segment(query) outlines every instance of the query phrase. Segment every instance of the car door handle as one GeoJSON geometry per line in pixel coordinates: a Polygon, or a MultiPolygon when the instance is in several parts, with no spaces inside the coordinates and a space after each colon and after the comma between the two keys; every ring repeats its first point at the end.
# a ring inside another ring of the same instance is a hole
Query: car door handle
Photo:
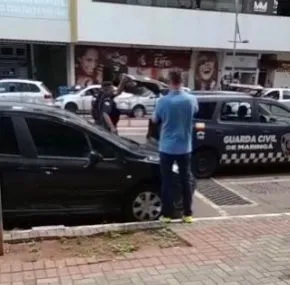
{"type": "Polygon", "coordinates": [[[55,171],[59,169],[56,167],[40,167],[41,170],[48,171],[55,171]]]}

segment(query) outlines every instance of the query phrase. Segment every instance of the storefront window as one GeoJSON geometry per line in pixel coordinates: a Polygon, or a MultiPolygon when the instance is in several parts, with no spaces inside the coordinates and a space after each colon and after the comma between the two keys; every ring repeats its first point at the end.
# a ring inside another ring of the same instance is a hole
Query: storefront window
{"type": "MultiPolygon", "coordinates": [[[[103,2],[120,4],[139,5],[143,6],[166,7],[170,8],[191,9],[197,9],[217,11],[221,11],[232,12],[236,11],[235,1],[231,0],[91,0],[94,2],[103,2]]],[[[256,14],[269,15],[290,16],[290,1],[286,0],[239,0],[238,8],[238,12],[256,14]]]]}
{"type": "MultiPolygon", "coordinates": [[[[235,2],[231,0],[91,0],[94,2],[104,2],[120,4],[139,5],[145,6],[164,7],[174,8],[189,9],[195,9],[199,8],[205,10],[209,10],[226,11],[231,12],[235,11],[235,2]]],[[[240,0],[240,3],[238,7],[239,12],[243,11],[242,10],[242,1],[245,0],[240,0]]]]}

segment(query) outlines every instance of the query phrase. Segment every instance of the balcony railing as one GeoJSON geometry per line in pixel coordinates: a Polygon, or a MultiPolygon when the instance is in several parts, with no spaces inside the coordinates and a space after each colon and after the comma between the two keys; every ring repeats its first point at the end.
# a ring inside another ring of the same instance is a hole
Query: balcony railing
{"type": "MultiPolygon", "coordinates": [[[[100,2],[121,4],[138,5],[144,6],[163,7],[171,8],[188,9],[197,9],[215,11],[235,12],[235,0],[91,0],[94,2],[100,2]]],[[[276,15],[277,13],[278,1],[284,2],[281,0],[239,0],[238,12],[243,13],[250,13],[272,15],[276,15]]]]}

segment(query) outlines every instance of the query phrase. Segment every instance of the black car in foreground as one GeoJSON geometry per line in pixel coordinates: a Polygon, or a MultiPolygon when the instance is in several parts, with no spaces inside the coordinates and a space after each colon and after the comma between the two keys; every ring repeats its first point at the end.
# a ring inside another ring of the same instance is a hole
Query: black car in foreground
{"type": "MultiPolygon", "coordinates": [[[[193,153],[192,168],[195,176],[203,178],[212,176],[218,168],[225,166],[244,165],[272,165],[290,163],[290,109],[284,105],[274,100],[261,97],[256,98],[245,94],[233,93],[225,93],[221,96],[213,95],[196,95],[199,105],[199,111],[193,121],[193,153]]],[[[158,140],[159,138],[159,128],[149,121],[149,128],[147,136],[152,143],[152,138],[158,140]]]]}
{"type": "MultiPolygon", "coordinates": [[[[11,103],[0,103],[0,168],[2,200],[4,217],[22,217],[35,215],[39,216],[44,215],[50,216],[57,215],[104,214],[116,211],[120,212],[129,220],[153,220],[158,218],[161,212],[159,161],[158,154],[137,143],[112,134],[87,122],[73,113],[43,106],[11,103]]],[[[176,193],[176,217],[181,213],[180,195],[176,193]]],[[[178,167],[173,167],[174,176],[178,175],[178,167]]]]}

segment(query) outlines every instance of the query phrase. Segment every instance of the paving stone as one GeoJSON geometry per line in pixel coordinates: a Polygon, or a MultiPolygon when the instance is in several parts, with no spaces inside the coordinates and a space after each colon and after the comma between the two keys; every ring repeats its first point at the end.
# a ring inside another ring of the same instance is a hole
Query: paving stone
{"type": "Polygon", "coordinates": [[[40,260],[34,263],[26,263],[18,260],[6,262],[5,256],[0,258],[0,285],[265,285],[269,284],[276,285],[283,285],[290,284],[290,250],[289,245],[290,235],[289,231],[290,215],[281,217],[261,218],[227,220],[223,221],[217,220],[200,221],[193,225],[171,225],[171,229],[189,243],[191,247],[183,248],[165,249],[150,251],[136,253],[118,258],[114,261],[105,261],[100,264],[91,264],[72,258],[57,260],[40,260]]]}

